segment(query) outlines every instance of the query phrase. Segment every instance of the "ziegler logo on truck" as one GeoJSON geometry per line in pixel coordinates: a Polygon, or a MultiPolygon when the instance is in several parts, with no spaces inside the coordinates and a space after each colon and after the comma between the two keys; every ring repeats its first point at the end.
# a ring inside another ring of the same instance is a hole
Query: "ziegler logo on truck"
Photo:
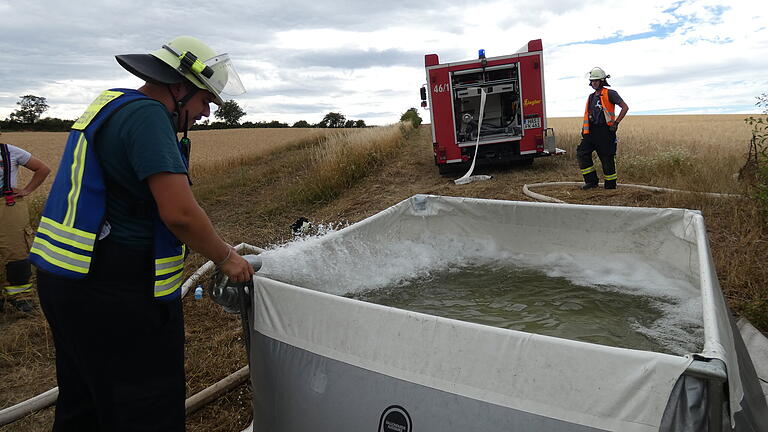
{"type": "Polygon", "coordinates": [[[531,100],[527,99],[524,99],[524,106],[533,106],[541,103],[542,101],[541,99],[531,100]]]}

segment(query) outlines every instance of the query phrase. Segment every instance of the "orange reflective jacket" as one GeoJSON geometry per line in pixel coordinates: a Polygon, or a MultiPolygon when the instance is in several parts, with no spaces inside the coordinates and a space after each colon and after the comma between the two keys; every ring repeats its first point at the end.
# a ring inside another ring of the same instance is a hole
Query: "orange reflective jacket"
{"type": "MultiPolygon", "coordinates": [[[[615,105],[609,100],[607,88],[604,87],[600,89],[600,98],[607,125],[609,126],[613,125],[616,117],[615,114],[615,105]]],[[[588,98],[583,121],[582,134],[589,134],[589,98],[588,98]]]]}

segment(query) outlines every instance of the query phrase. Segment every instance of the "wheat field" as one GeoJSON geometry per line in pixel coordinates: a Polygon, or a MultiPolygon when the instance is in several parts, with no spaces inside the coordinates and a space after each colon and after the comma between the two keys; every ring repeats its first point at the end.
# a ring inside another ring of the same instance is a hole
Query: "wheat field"
{"type": "MultiPolygon", "coordinates": [[[[288,128],[274,129],[261,128],[257,129],[240,129],[197,131],[191,131],[188,136],[192,142],[191,159],[191,169],[194,174],[200,174],[208,170],[226,170],[270,153],[299,140],[316,139],[328,133],[329,129],[303,128],[288,128]]],[[[0,142],[11,144],[29,151],[52,169],[51,173],[36,196],[44,195],[53,181],[68,134],[64,132],[9,132],[0,134],[0,142]]],[[[32,175],[26,170],[21,170],[20,184],[29,179],[32,175]]]]}
{"type": "MultiPolygon", "coordinates": [[[[616,162],[620,182],[628,179],[650,185],[703,192],[732,193],[744,193],[744,185],[734,176],[745,163],[751,132],[743,119],[748,115],[687,115],[665,116],[634,116],[629,114],[619,126],[616,162]]],[[[573,155],[580,140],[581,118],[548,118],[548,126],[555,129],[558,147],[563,148],[573,155]]]]}

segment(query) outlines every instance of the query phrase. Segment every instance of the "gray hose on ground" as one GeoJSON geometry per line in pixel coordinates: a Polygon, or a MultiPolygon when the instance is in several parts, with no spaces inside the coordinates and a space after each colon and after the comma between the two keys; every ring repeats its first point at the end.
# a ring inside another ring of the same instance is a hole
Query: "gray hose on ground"
{"type": "MultiPolygon", "coordinates": [[[[32,413],[49,407],[55,404],[58,396],[58,386],[51,389],[36,396],[4,409],[0,410],[0,426],[12,423],[32,413]]],[[[181,296],[183,297],[196,282],[208,272],[215,268],[214,262],[208,261],[183,283],[181,296]]],[[[223,394],[218,386],[226,381],[228,383],[233,380],[231,378],[245,369],[246,378],[248,367],[245,367],[204,390],[198,394],[206,392],[210,390],[219,396],[223,394]],[[218,390],[211,390],[216,386],[218,390]]],[[[241,243],[234,247],[240,253],[244,252],[249,253],[263,253],[264,249],[245,243],[241,243]]],[[[197,394],[189,398],[185,404],[189,414],[189,401],[196,398],[197,394]]],[[[213,399],[206,398],[205,403],[209,402],[213,399]]],[[[228,390],[235,386],[224,387],[228,390]]],[[[238,384],[242,383],[245,379],[243,378],[238,384]]]]}
{"type": "MultiPolygon", "coordinates": [[[[523,193],[532,198],[541,201],[557,203],[565,203],[567,202],[554,198],[533,192],[529,189],[534,188],[552,186],[576,186],[583,185],[583,182],[543,182],[545,183],[525,184],[523,187],[523,193]]],[[[624,184],[622,183],[617,186],[636,188],[656,192],[666,192],[689,193],[699,194],[712,197],[725,198],[746,198],[741,195],[729,194],[711,193],[688,191],[650,186],[631,184],[624,184]]]]}
{"type": "Polygon", "coordinates": [[[58,387],[55,387],[49,390],[27,400],[4,409],[0,411],[0,426],[2,426],[16,421],[32,413],[43,409],[55,404],[58,396],[58,387]]]}
{"type": "Polygon", "coordinates": [[[213,385],[186,399],[185,404],[186,415],[188,416],[219,397],[245,382],[249,376],[249,367],[245,366],[213,385]]]}

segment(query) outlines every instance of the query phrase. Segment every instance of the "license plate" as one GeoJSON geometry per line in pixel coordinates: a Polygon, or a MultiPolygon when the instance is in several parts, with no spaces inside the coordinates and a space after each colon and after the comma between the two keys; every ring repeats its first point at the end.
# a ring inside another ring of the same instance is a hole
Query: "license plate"
{"type": "Polygon", "coordinates": [[[535,118],[529,118],[524,120],[524,129],[528,129],[541,128],[541,120],[540,116],[535,118]]]}

